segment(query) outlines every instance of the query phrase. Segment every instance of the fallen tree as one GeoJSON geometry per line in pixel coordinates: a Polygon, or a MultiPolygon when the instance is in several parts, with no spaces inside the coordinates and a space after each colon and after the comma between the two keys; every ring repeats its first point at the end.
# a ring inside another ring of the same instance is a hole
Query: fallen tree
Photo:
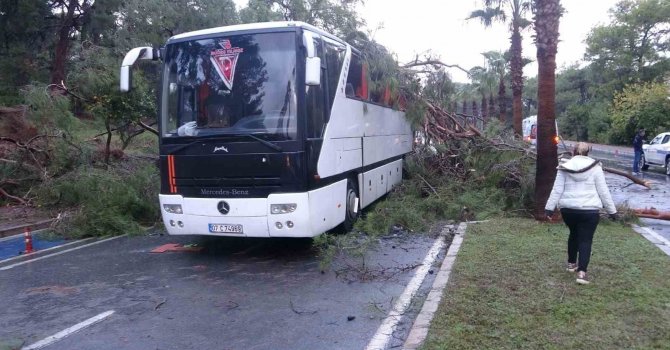
{"type": "Polygon", "coordinates": [[[670,212],[662,212],[652,207],[653,208],[637,209],[632,209],[635,214],[635,215],[641,218],[648,218],[660,220],[666,220],[670,221],[670,212]]]}

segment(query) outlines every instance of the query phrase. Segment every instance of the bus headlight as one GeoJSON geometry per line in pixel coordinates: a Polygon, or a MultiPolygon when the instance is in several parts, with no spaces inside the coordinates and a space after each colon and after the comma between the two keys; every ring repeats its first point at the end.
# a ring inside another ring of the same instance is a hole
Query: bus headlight
{"type": "Polygon", "coordinates": [[[182,206],[179,204],[163,204],[163,207],[166,212],[173,214],[183,214],[182,206]]]}
{"type": "Polygon", "coordinates": [[[295,211],[297,207],[297,204],[293,203],[288,203],[286,204],[271,204],[271,214],[283,214],[290,213],[295,211]]]}

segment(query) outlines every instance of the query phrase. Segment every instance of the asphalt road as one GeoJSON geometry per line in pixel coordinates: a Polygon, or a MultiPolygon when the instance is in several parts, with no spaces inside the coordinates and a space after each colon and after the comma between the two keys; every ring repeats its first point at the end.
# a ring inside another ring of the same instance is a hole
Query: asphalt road
{"type": "MultiPolygon", "coordinates": [[[[322,272],[320,265],[321,259],[311,240],[203,238],[161,236],[123,237],[74,251],[13,267],[16,262],[0,263],[0,298],[3,306],[0,315],[0,349],[17,348],[38,342],[97,315],[113,312],[110,316],[45,348],[52,349],[364,349],[436,240],[428,235],[399,235],[385,239],[363,256],[340,255],[335,258],[330,268],[322,272]],[[168,243],[195,244],[193,252],[150,253],[152,249],[168,243]]],[[[403,317],[390,342],[399,345],[411,324],[416,311],[414,307],[403,317]]],[[[434,276],[430,273],[414,302],[420,301],[434,276]]]]}
{"type": "MultiPolygon", "coordinates": [[[[631,181],[621,176],[606,173],[606,179],[614,201],[618,204],[625,204],[632,208],[648,208],[653,207],[662,211],[670,211],[670,178],[663,173],[663,169],[659,167],[650,167],[648,171],[642,172],[640,178],[651,181],[652,183],[652,189],[648,189],[642,186],[631,184],[631,181]]],[[[632,171],[633,158],[629,147],[621,147],[593,145],[593,149],[589,156],[601,160],[606,166],[626,171],[632,171]]],[[[651,228],[665,238],[670,240],[670,222],[661,220],[647,219],[640,219],[643,225],[651,228]]]]}

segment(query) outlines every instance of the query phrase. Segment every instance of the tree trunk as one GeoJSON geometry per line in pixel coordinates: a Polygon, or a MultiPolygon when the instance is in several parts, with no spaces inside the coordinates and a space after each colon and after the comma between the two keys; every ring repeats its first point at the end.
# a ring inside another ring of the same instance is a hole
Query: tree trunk
{"type": "Polygon", "coordinates": [[[482,117],[483,123],[484,125],[487,121],[488,117],[488,108],[486,96],[483,94],[482,93],[481,106],[481,115],[482,117]]]}
{"type": "Polygon", "coordinates": [[[519,25],[516,21],[513,25],[513,33],[511,39],[511,60],[510,65],[511,81],[511,85],[513,97],[513,126],[515,134],[520,138],[522,137],[522,103],[523,81],[522,52],[522,39],[520,33],[519,25]]]}
{"type": "Polygon", "coordinates": [[[76,8],[78,4],[76,0],[70,0],[67,4],[66,11],[62,20],[60,28],[58,31],[58,40],[56,44],[54,60],[52,68],[51,80],[51,84],[59,84],[66,79],[65,77],[67,58],[69,52],[70,42],[70,34],[74,24],[74,17],[76,8]]]}
{"type": "Polygon", "coordinates": [[[489,97],[488,106],[489,104],[489,111],[488,115],[491,119],[495,117],[495,108],[494,97],[492,92],[490,92],[489,97]]]}
{"type": "Polygon", "coordinates": [[[105,118],[105,127],[107,131],[107,138],[105,148],[105,164],[108,165],[110,164],[111,146],[112,133],[111,122],[109,118],[105,118]]]}
{"type": "Polygon", "coordinates": [[[506,90],[503,77],[501,77],[500,80],[499,84],[498,97],[499,113],[499,118],[500,122],[504,124],[506,121],[506,103],[505,98],[506,90]]]}
{"type": "Polygon", "coordinates": [[[557,148],[552,139],[556,132],[555,127],[555,81],[556,57],[559,34],[558,30],[561,11],[560,0],[534,0],[536,9],[535,22],[538,69],[538,122],[535,203],[536,203],[535,214],[537,220],[545,220],[544,208],[551,191],[556,176],[557,158],[557,148]]]}
{"type": "Polygon", "coordinates": [[[462,109],[461,113],[463,114],[467,114],[467,101],[465,100],[463,100],[462,105],[462,109]]]}

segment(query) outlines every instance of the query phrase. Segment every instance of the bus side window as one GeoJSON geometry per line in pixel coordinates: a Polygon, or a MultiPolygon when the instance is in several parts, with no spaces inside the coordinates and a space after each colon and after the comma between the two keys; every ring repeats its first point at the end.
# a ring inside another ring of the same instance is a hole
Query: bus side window
{"type": "MultiPolygon", "coordinates": [[[[326,82],[324,66],[322,62],[321,77],[322,85],[318,85],[307,86],[306,96],[307,112],[307,138],[321,138],[326,123],[325,102],[326,104],[324,89],[326,82]]],[[[322,58],[323,63],[323,48],[321,38],[315,38],[314,41],[316,52],[316,56],[322,58]]]]}
{"type": "Polygon", "coordinates": [[[332,106],[339,82],[340,74],[342,70],[345,52],[345,48],[330,42],[326,42],[325,47],[325,52],[327,64],[328,88],[330,106],[332,106]]]}
{"type": "Polygon", "coordinates": [[[360,58],[356,53],[352,53],[351,61],[348,74],[347,81],[347,90],[351,91],[353,89],[354,96],[346,96],[364,100],[368,100],[368,90],[366,72],[367,71],[366,66],[362,62],[360,58]]]}

